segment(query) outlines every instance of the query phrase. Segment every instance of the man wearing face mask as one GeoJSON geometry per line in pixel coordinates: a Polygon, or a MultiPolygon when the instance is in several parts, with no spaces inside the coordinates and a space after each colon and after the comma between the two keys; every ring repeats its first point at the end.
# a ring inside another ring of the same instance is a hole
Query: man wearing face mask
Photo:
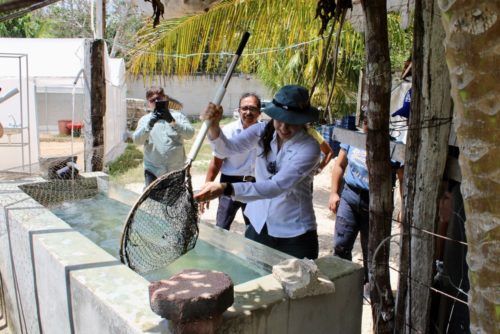
{"type": "Polygon", "coordinates": [[[135,144],[144,145],[144,163],[145,185],[147,186],[162,175],[175,170],[182,169],[186,159],[184,147],[184,140],[189,139],[194,135],[194,129],[185,115],[173,109],[182,109],[182,104],[166,95],[162,87],[151,87],[146,94],[148,108],[150,112],[142,117],[139,121],[136,129],[132,137],[135,144]]]}
{"type": "MultiPolygon", "coordinates": [[[[255,182],[255,174],[256,148],[247,152],[232,155],[224,158],[215,154],[210,163],[205,182],[214,181],[219,172],[221,171],[220,182],[255,182]]],[[[222,130],[227,138],[231,138],[237,135],[252,125],[257,123],[261,113],[261,102],[259,97],[253,93],[246,93],[241,96],[238,109],[239,115],[239,119],[224,126],[222,130]]],[[[216,225],[228,231],[239,209],[243,212],[246,206],[246,203],[234,200],[229,196],[220,196],[216,219],[216,225]]],[[[209,202],[203,202],[199,204],[202,211],[209,206],[209,202]]],[[[242,215],[247,226],[249,221],[245,214],[242,215]]]]}

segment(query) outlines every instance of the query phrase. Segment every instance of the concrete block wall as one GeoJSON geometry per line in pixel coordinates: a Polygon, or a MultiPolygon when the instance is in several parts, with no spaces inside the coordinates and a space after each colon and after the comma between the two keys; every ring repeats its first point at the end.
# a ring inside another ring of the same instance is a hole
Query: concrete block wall
{"type": "MultiPolygon", "coordinates": [[[[2,294],[6,304],[9,330],[14,333],[168,333],[166,322],[150,310],[147,287],[149,282],[123,265],[117,260],[18,189],[16,184],[0,184],[0,271],[2,275],[2,294]]],[[[38,178],[30,181],[43,181],[38,178]]]]}
{"type": "MultiPolygon", "coordinates": [[[[18,188],[18,184],[12,181],[0,182],[0,271],[2,278],[2,295],[6,303],[9,329],[14,333],[131,333],[169,333],[169,323],[152,312],[149,305],[148,290],[149,282],[122,264],[116,259],[65,223],[18,188]]],[[[336,293],[294,300],[290,300],[273,276],[269,275],[235,286],[235,304],[224,313],[220,333],[360,333],[361,327],[362,270],[360,266],[332,257],[317,260],[318,266],[336,285],[336,293]]],[[[209,226],[200,223],[200,237],[218,247],[224,247],[234,254],[265,261],[267,268],[289,256],[243,238],[238,235],[209,226]]],[[[93,173],[103,189],[106,183],[101,173],[93,173]]],[[[27,182],[39,182],[43,179],[31,179],[27,182]]]]}

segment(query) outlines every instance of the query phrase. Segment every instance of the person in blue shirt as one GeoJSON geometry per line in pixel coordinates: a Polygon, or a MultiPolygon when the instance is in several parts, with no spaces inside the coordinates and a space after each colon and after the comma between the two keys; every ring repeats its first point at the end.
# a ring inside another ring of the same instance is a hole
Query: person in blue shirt
{"type": "Polygon", "coordinates": [[[132,137],[135,144],[144,145],[144,163],[145,185],[147,186],[159,177],[169,172],[183,168],[186,160],[184,145],[184,140],[189,139],[194,135],[194,129],[185,115],[178,111],[169,108],[168,105],[173,105],[178,108],[182,108],[181,104],[175,100],[168,97],[164,92],[163,88],[159,87],[151,87],[146,94],[148,109],[152,111],[140,118],[137,127],[132,137]],[[157,107],[157,101],[163,102],[163,108],[157,107]]]}
{"type": "MultiPolygon", "coordinates": [[[[352,261],[352,251],[356,238],[360,233],[363,257],[363,261],[365,276],[365,283],[368,283],[368,248],[369,226],[369,188],[368,169],[366,163],[366,150],[350,146],[345,144],[341,144],[341,148],[334,166],[332,170],[331,189],[329,200],[329,209],[336,214],[334,238],[334,255],[352,261]],[[342,189],[342,180],[344,181],[342,189]]],[[[399,178],[402,174],[398,162],[390,162],[399,178]]],[[[367,132],[367,121],[365,117],[363,120],[363,131],[367,132]]]]}
{"type": "Polygon", "coordinates": [[[208,138],[213,149],[218,156],[227,157],[233,154],[246,152],[257,148],[257,157],[255,163],[255,182],[221,183],[207,182],[195,197],[199,201],[206,201],[225,195],[235,200],[247,203],[245,213],[250,222],[245,232],[247,238],[299,258],[315,259],[318,255],[318,244],[317,225],[313,207],[312,182],[320,160],[320,150],[318,142],[307,132],[306,123],[317,121],[319,113],[315,107],[311,106],[307,89],[296,85],[288,85],[281,88],[274,97],[272,103],[267,104],[263,111],[272,118],[269,122],[257,122],[229,140],[218,125],[222,115],[222,107],[211,104],[201,115],[202,119],[212,121],[208,131],[208,138]]]}

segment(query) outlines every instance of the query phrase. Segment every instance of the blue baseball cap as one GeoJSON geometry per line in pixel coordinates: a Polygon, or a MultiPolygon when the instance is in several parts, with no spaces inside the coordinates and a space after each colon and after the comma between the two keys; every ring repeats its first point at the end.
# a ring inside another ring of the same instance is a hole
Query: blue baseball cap
{"type": "Polygon", "coordinates": [[[307,89],[301,86],[295,85],[286,85],[279,90],[275,95],[271,103],[266,104],[264,110],[262,111],[272,118],[285,123],[295,125],[300,125],[312,122],[317,121],[319,117],[319,110],[310,104],[309,94],[307,89]]]}
{"type": "Polygon", "coordinates": [[[409,118],[409,116],[411,109],[411,89],[409,89],[405,95],[402,107],[396,111],[391,115],[392,117],[399,116],[406,118],[409,118]]]}

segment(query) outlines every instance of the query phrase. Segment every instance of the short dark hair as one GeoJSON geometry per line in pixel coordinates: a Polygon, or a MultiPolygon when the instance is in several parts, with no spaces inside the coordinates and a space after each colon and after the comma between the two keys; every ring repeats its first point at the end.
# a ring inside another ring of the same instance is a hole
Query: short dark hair
{"type": "Polygon", "coordinates": [[[261,100],[259,96],[255,93],[244,93],[240,98],[238,107],[239,106],[241,105],[241,101],[246,98],[249,97],[254,97],[257,101],[257,106],[259,109],[260,111],[261,105],[261,100]]]}
{"type": "Polygon", "coordinates": [[[149,99],[153,96],[156,95],[164,97],[166,95],[163,88],[158,86],[153,86],[149,88],[146,93],[146,99],[150,100],[149,99]]]}

